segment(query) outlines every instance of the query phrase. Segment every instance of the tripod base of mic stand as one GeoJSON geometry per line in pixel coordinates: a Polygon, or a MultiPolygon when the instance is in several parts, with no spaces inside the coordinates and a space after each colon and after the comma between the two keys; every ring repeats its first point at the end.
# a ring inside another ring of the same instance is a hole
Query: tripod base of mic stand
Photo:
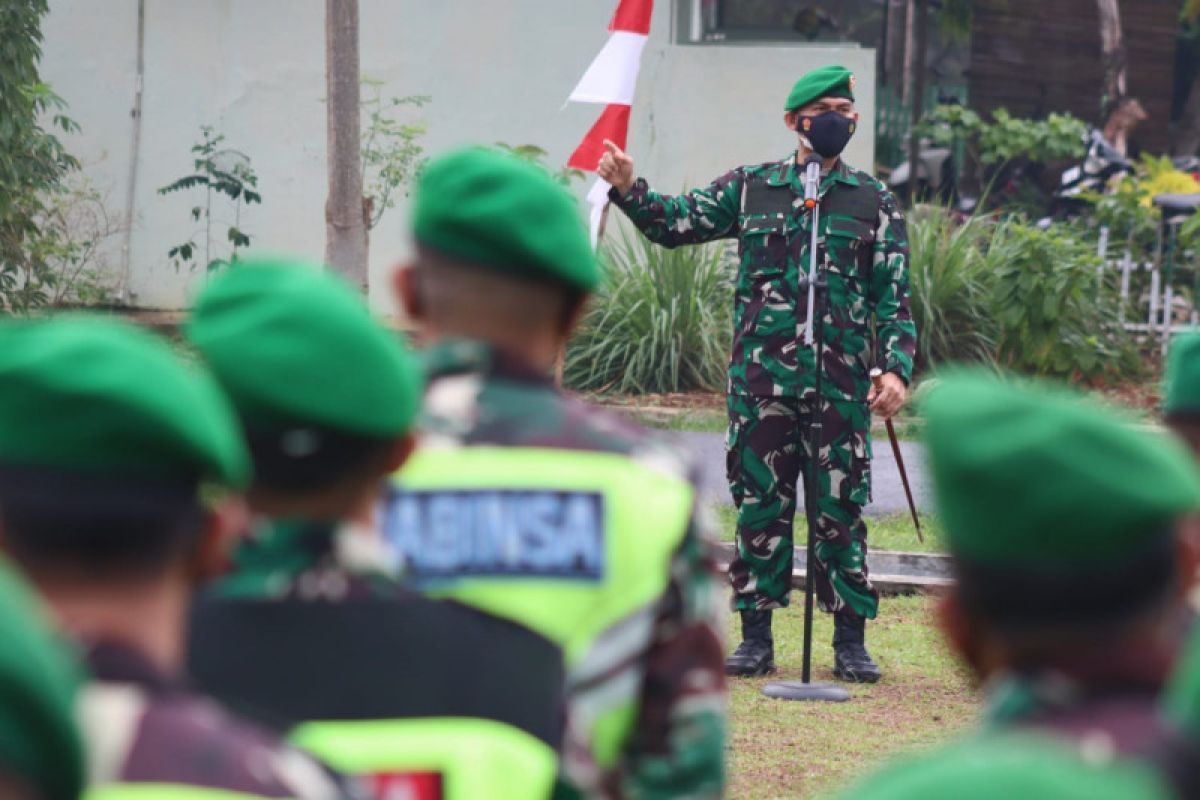
{"type": "Polygon", "coordinates": [[[850,694],[845,688],[839,685],[827,683],[808,683],[793,681],[768,683],[761,689],[762,695],[775,699],[802,701],[845,702],[850,699],[850,694]]]}

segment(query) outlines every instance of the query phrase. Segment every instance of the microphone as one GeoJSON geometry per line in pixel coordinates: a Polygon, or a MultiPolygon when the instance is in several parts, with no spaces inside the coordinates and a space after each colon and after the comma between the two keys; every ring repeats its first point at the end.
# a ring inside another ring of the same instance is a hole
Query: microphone
{"type": "Polygon", "coordinates": [[[821,164],[821,157],[815,154],[810,154],[805,160],[805,182],[804,207],[810,211],[817,205],[821,164]]]}

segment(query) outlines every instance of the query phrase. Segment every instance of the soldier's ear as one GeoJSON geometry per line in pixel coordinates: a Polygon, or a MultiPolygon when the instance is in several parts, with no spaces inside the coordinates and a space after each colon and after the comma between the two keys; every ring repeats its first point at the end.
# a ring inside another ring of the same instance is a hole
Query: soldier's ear
{"type": "Polygon", "coordinates": [[[1181,593],[1186,601],[1198,583],[1198,570],[1200,570],[1200,517],[1190,516],[1177,522],[1175,548],[1177,553],[1176,558],[1181,593]]]}
{"type": "Polygon", "coordinates": [[[938,626],[952,649],[980,679],[986,678],[986,668],[982,654],[982,643],[979,636],[979,627],[973,624],[962,604],[956,588],[951,588],[943,595],[937,599],[934,611],[938,626]]]}
{"type": "Polygon", "coordinates": [[[394,441],[389,451],[385,465],[384,476],[390,475],[395,472],[410,458],[416,447],[416,438],[411,432],[394,441]]]}
{"type": "Polygon", "coordinates": [[[786,111],[783,119],[787,128],[792,131],[795,131],[799,115],[797,110],[786,111]]]}
{"type": "Polygon", "coordinates": [[[425,320],[426,314],[426,307],[419,283],[417,267],[413,264],[399,264],[396,269],[393,276],[393,286],[402,309],[408,318],[414,322],[421,322],[425,320]]]}
{"type": "Polygon", "coordinates": [[[208,581],[228,571],[230,567],[230,553],[236,541],[249,533],[252,516],[248,505],[243,495],[230,495],[222,500],[206,514],[204,526],[192,555],[189,572],[193,581],[199,583],[208,581]]]}
{"type": "Polygon", "coordinates": [[[586,310],[588,301],[591,295],[583,292],[569,294],[563,310],[560,333],[563,338],[568,338],[579,324],[586,310]]]}

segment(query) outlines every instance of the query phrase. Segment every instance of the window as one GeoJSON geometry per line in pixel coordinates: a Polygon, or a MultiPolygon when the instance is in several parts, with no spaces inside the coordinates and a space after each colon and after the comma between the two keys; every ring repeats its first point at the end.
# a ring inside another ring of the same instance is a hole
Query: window
{"type": "Polygon", "coordinates": [[[762,42],[855,42],[867,47],[879,47],[886,0],[675,0],[675,41],[679,43],[762,42]]]}

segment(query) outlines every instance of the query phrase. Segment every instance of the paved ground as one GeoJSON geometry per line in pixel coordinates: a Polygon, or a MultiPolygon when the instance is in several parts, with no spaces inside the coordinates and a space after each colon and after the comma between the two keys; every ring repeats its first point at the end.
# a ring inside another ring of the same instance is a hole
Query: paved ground
{"type": "MultiPolygon", "coordinates": [[[[675,434],[689,450],[693,452],[702,466],[702,491],[711,502],[732,503],[725,477],[725,455],[724,434],[701,432],[680,432],[675,434]]],[[[878,515],[908,511],[900,476],[890,445],[885,436],[874,438],[873,447],[874,457],[872,469],[873,489],[873,502],[864,509],[867,514],[878,515]]],[[[911,484],[917,508],[922,511],[930,509],[932,504],[931,493],[924,466],[924,453],[920,443],[901,441],[900,446],[911,484]]]]}

